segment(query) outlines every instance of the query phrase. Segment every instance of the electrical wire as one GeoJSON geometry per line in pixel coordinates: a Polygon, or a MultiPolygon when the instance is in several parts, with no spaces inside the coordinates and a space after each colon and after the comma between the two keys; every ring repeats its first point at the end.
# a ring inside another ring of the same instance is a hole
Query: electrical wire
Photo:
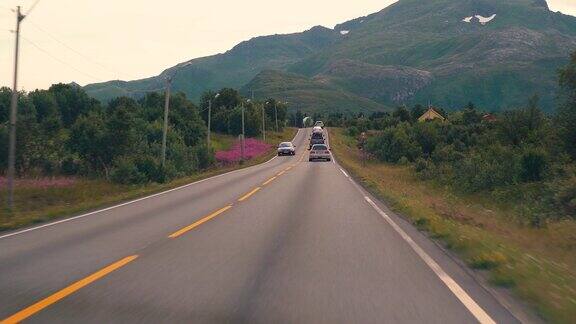
{"type": "Polygon", "coordinates": [[[35,47],[35,48],[49,56],[56,61],[74,70],[79,73],[92,79],[97,81],[102,82],[102,80],[88,73],[82,71],[72,66],[66,62],[57,57],[41,47],[30,40],[20,35],[21,38],[31,45],[35,47]]]}
{"type": "Polygon", "coordinates": [[[29,14],[33,11],[40,1],[41,0],[36,0],[28,10],[25,15],[26,16],[31,15],[29,14]]]}

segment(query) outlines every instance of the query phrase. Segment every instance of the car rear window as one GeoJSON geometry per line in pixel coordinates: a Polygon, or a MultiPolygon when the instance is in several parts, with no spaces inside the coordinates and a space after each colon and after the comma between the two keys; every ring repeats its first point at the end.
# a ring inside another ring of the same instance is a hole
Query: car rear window
{"type": "Polygon", "coordinates": [[[323,137],[322,133],[313,133],[312,135],[312,139],[322,139],[323,137]]]}
{"type": "Polygon", "coordinates": [[[280,147],[289,147],[292,145],[289,143],[282,143],[281,142],[280,147]]]}
{"type": "Polygon", "coordinates": [[[323,145],[314,145],[312,149],[313,150],[321,151],[324,150],[324,151],[329,149],[327,149],[327,146],[323,145]]]}

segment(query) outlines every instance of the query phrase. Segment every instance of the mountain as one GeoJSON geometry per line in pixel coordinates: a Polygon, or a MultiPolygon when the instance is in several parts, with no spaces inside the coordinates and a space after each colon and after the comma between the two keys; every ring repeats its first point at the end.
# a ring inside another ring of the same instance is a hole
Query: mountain
{"type": "Polygon", "coordinates": [[[401,0],[379,12],[342,23],[333,28],[315,27],[302,33],[259,37],[242,43],[225,53],[183,63],[165,71],[157,77],[131,82],[116,81],[86,86],[88,93],[100,99],[106,99],[120,94],[138,96],[144,91],[162,87],[164,76],[179,70],[173,86],[196,100],[203,90],[225,87],[252,87],[257,97],[275,96],[292,98],[305,110],[354,111],[380,109],[400,104],[431,103],[450,109],[458,109],[470,101],[487,110],[500,110],[524,105],[528,98],[535,94],[539,95],[543,108],[553,110],[557,94],[557,69],[567,63],[570,53],[576,49],[576,17],[550,12],[546,0],[401,0]],[[279,82],[291,82],[291,90],[279,88],[279,82]],[[321,98],[315,102],[309,99],[314,96],[321,98]]]}
{"type": "Polygon", "coordinates": [[[369,114],[373,112],[387,110],[385,106],[369,99],[361,97],[326,84],[320,81],[296,74],[273,70],[265,70],[260,73],[240,90],[245,96],[249,96],[251,92],[265,94],[260,98],[276,98],[282,101],[287,101],[290,107],[318,113],[328,113],[336,111],[347,113],[361,113],[369,114]]]}
{"type": "Polygon", "coordinates": [[[325,47],[330,45],[337,40],[337,33],[325,27],[318,26],[301,33],[258,37],[241,43],[225,53],[191,60],[177,65],[164,71],[160,75],[145,79],[133,81],[112,81],[88,85],[84,88],[89,94],[98,99],[106,101],[121,95],[137,97],[142,96],[145,92],[163,89],[166,77],[175,75],[173,82],[173,90],[185,92],[190,98],[198,99],[205,90],[216,90],[224,87],[239,88],[243,86],[263,70],[272,69],[282,70],[325,47]]]}

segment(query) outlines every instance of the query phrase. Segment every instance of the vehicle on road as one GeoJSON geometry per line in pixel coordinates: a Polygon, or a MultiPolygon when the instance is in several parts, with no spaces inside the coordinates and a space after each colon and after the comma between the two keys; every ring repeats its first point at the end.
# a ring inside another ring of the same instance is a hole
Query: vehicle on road
{"type": "Polygon", "coordinates": [[[295,155],[295,153],[296,147],[290,142],[283,142],[281,143],[280,143],[277,150],[278,156],[287,155],[295,155]]]}
{"type": "Polygon", "coordinates": [[[316,121],[314,126],[317,127],[321,127],[323,130],[324,126],[324,123],[321,121],[316,121]]]}
{"type": "Polygon", "coordinates": [[[316,132],[317,133],[312,133],[310,140],[309,147],[310,150],[314,144],[326,144],[325,141],[324,135],[325,134],[316,132]]]}
{"type": "Polygon", "coordinates": [[[312,132],[315,133],[323,133],[323,131],[322,127],[318,126],[314,126],[312,132]]]}
{"type": "Polygon", "coordinates": [[[311,162],[316,160],[320,160],[331,161],[331,154],[329,148],[324,144],[316,144],[312,146],[312,147],[309,154],[309,161],[311,162]]]}

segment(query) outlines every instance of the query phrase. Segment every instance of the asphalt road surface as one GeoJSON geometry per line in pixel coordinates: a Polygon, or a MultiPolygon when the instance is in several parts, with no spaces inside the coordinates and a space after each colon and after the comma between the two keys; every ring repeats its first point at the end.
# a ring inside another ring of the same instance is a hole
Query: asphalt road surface
{"type": "Polygon", "coordinates": [[[513,323],[518,321],[463,269],[420,233],[355,184],[336,162],[308,162],[307,141],[310,131],[302,129],[294,140],[298,151],[295,157],[278,157],[264,164],[202,181],[188,186],[112,208],[23,231],[0,234],[0,318],[3,322],[58,323],[434,323],[513,323]]]}

